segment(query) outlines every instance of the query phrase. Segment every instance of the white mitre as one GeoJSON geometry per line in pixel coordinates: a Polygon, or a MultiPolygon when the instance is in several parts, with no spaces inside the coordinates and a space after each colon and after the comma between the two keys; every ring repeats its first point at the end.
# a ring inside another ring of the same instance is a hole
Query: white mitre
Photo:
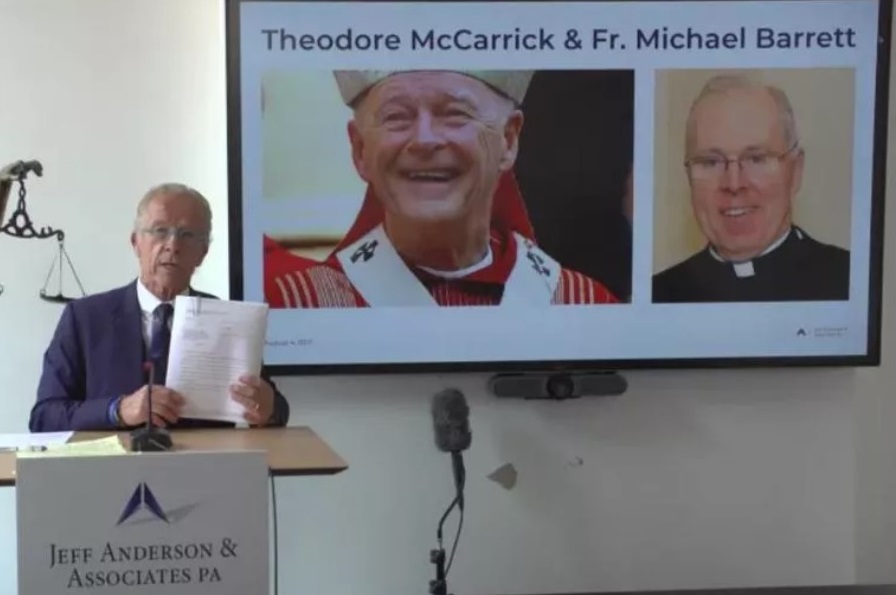
{"type": "MultiPolygon", "coordinates": [[[[519,106],[522,102],[534,73],[530,70],[444,70],[448,72],[455,72],[478,79],[502,95],[512,100],[519,106]]],[[[340,70],[333,73],[342,98],[345,104],[350,106],[360,96],[371,87],[391,75],[403,72],[410,72],[414,70],[395,70],[391,71],[377,70],[340,70]]]]}

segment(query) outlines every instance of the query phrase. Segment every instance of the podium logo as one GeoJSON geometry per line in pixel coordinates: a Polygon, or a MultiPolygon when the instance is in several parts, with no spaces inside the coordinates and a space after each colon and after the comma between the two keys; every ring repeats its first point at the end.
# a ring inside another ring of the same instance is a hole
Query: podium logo
{"type": "Polygon", "coordinates": [[[141,482],[136,488],[125,506],[116,525],[120,525],[132,517],[138,512],[143,509],[148,510],[154,517],[163,521],[169,524],[169,520],[154,494],[145,482],[141,482]]]}
{"type": "Polygon", "coordinates": [[[126,503],[116,524],[120,526],[124,524],[133,525],[162,521],[169,525],[177,523],[199,506],[199,501],[171,508],[164,509],[156,496],[146,482],[140,482],[135,489],[126,503]]]}

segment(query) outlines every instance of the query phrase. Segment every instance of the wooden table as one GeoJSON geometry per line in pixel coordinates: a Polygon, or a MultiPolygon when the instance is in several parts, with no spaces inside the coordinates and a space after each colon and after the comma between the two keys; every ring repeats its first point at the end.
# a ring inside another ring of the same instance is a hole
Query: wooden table
{"type": "MultiPolygon", "coordinates": [[[[238,428],[173,430],[171,434],[174,445],[173,451],[216,451],[239,450],[261,450],[266,451],[269,465],[273,476],[330,475],[344,471],[348,467],[347,463],[320,438],[310,427],[238,428]]],[[[0,486],[15,486],[16,453],[2,452],[0,456],[0,486]]],[[[92,440],[117,435],[125,449],[130,451],[130,432],[76,432],[69,441],[92,440]]]]}

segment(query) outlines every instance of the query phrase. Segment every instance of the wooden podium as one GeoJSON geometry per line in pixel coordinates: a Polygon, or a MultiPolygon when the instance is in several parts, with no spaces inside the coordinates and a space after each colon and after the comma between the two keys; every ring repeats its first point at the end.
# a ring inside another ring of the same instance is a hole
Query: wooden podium
{"type": "MultiPolygon", "coordinates": [[[[172,430],[173,452],[206,451],[261,450],[266,452],[269,467],[273,476],[332,475],[344,471],[349,465],[335,452],[308,426],[276,428],[239,428],[172,430]]],[[[1,452],[0,457],[0,486],[13,486],[16,482],[16,452],[1,452]]],[[[117,435],[126,451],[130,451],[130,432],[76,432],[69,442],[97,439],[117,435]]]]}

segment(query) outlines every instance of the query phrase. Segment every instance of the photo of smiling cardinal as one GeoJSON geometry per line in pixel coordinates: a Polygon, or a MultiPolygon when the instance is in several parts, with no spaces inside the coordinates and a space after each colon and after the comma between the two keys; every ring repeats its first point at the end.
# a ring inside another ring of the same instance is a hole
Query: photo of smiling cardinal
{"type": "Polygon", "coordinates": [[[521,108],[533,71],[413,71],[338,71],[333,74],[342,100],[352,111],[347,129],[354,169],[367,187],[359,211],[340,243],[321,261],[294,255],[265,238],[265,299],[272,308],[301,308],[608,304],[620,301],[603,283],[564,267],[538,246],[513,172],[524,118],[521,108]]]}

